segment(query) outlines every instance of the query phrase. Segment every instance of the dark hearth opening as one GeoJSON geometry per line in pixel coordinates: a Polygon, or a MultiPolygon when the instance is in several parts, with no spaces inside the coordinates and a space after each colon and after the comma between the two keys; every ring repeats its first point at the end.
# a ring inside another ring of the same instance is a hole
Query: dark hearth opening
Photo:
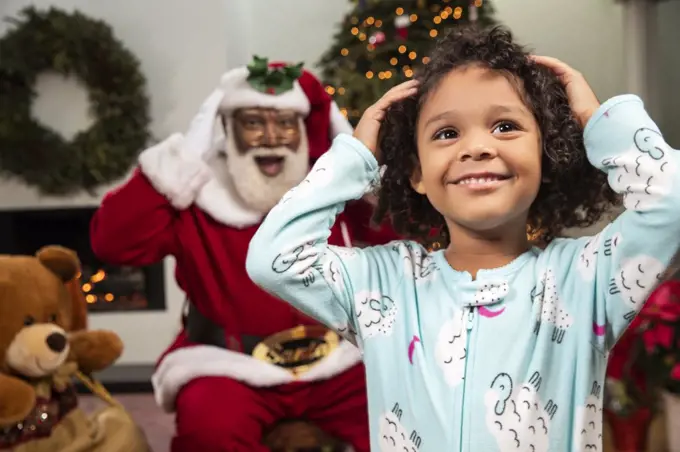
{"type": "Polygon", "coordinates": [[[76,251],[82,264],[82,282],[89,310],[93,312],[107,312],[165,310],[164,266],[163,262],[147,267],[114,266],[105,263],[96,258],[90,246],[89,225],[96,207],[80,208],[15,210],[0,211],[0,254],[34,255],[41,247],[48,245],[60,245],[76,251]]]}

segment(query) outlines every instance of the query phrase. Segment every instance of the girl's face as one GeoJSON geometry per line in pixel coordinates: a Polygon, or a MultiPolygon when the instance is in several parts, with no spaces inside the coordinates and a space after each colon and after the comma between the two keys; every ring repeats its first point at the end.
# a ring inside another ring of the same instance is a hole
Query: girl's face
{"type": "Polygon", "coordinates": [[[475,232],[492,232],[514,223],[525,227],[529,209],[537,195],[541,181],[541,143],[539,127],[532,113],[522,100],[518,88],[505,75],[477,66],[470,66],[454,70],[443,77],[437,87],[430,92],[420,112],[416,129],[419,167],[411,180],[413,188],[419,193],[427,196],[432,205],[445,217],[449,225],[454,224],[475,232]]]}

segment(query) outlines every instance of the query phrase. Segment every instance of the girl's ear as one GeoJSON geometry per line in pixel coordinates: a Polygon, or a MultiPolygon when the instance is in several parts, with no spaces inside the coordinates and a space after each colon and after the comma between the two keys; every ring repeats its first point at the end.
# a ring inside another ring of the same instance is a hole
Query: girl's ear
{"type": "Polygon", "coordinates": [[[422,195],[426,194],[425,186],[422,180],[422,173],[421,168],[419,164],[417,164],[410,178],[410,183],[413,189],[418,193],[422,195]]]}

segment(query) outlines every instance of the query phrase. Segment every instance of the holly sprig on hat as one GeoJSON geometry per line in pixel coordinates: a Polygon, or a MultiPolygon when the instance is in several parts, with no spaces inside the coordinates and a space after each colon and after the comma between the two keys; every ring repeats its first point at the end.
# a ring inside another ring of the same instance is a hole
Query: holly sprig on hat
{"type": "Polygon", "coordinates": [[[272,68],[269,65],[268,59],[254,56],[252,61],[247,67],[249,74],[246,81],[255,89],[261,92],[269,94],[281,94],[292,89],[295,81],[301,76],[302,72],[303,63],[299,63],[294,65],[287,65],[272,68]]]}

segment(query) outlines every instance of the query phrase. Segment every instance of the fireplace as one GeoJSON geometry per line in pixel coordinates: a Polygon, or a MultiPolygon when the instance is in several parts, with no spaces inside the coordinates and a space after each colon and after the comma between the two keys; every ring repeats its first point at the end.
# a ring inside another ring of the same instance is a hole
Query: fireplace
{"type": "Polygon", "coordinates": [[[90,246],[89,223],[97,207],[80,208],[9,210],[0,211],[0,254],[15,254],[32,255],[44,245],[60,245],[76,251],[82,265],[82,287],[91,312],[151,311],[165,310],[164,266],[163,262],[147,267],[134,267],[109,265],[97,259],[90,246]]]}

